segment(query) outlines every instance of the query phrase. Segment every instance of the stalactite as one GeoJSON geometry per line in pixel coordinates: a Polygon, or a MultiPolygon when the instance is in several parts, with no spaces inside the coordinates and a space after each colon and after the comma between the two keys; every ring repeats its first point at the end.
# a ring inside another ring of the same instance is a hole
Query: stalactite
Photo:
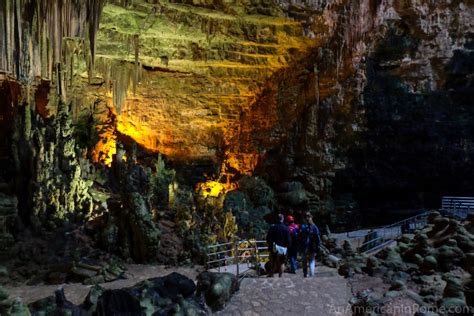
{"type": "Polygon", "coordinates": [[[118,60],[114,60],[104,57],[97,58],[95,69],[96,72],[101,75],[105,83],[107,91],[112,93],[112,99],[116,112],[120,114],[124,103],[128,95],[130,87],[134,95],[136,94],[136,90],[138,83],[141,79],[142,73],[141,74],[142,69],[139,60],[139,44],[137,35],[133,35],[132,41],[135,53],[135,59],[134,63],[120,61],[118,60]]]}
{"type": "Polygon", "coordinates": [[[62,62],[63,38],[86,38],[85,28],[89,28],[88,36],[90,41],[90,56],[93,64],[95,52],[95,38],[99,25],[99,19],[105,0],[90,0],[86,1],[70,0],[5,0],[0,2],[0,70],[25,83],[32,82],[38,77],[51,80],[53,77],[52,72],[56,64],[62,62]]]}
{"type": "Polygon", "coordinates": [[[88,0],[87,13],[87,17],[89,24],[89,36],[91,56],[91,62],[92,68],[94,65],[95,54],[96,40],[96,34],[99,28],[99,23],[100,17],[104,3],[104,0],[88,0]]]}
{"type": "Polygon", "coordinates": [[[320,100],[320,91],[319,74],[318,65],[316,64],[314,64],[315,83],[315,88],[316,100],[317,108],[319,108],[320,100]]]}
{"type": "Polygon", "coordinates": [[[134,37],[134,60],[135,64],[134,71],[133,90],[134,97],[136,94],[136,90],[138,81],[139,69],[139,36],[137,33],[134,37]]]}

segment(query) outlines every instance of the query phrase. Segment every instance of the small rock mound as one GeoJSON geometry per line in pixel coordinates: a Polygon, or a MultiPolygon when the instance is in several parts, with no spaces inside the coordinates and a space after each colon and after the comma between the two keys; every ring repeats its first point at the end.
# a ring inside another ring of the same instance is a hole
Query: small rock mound
{"type": "Polygon", "coordinates": [[[238,281],[236,277],[232,274],[228,273],[215,273],[206,271],[202,273],[198,276],[198,294],[202,294],[204,297],[206,302],[212,309],[214,311],[222,309],[229,300],[234,292],[238,291],[239,287],[238,281]]]}

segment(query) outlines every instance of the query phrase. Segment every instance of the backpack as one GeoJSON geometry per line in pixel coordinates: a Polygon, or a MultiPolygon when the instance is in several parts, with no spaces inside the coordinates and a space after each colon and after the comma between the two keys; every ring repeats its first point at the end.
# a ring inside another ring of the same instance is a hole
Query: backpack
{"type": "Polygon", "coordinates": [[[298,238],[298,232],[299,228],[298,225],[292,224],[291,223],[288,227],[289,233],[290,235],[292,248],[293,248],[297,246],[299,241],[298,238]]]}
{"type": "Polygon", "coordinates": [[[316,225],[312,224],[311,226],[307,224],[303,224],[305,225],[302,225],[298,233],[298,238],[303,249],[306,250],[318,251],[320,246],[320,236],[319,231],[316,225]]]}
{"type": "Polygon", "coordinates": [[[292,238],[292,239],[297,237],[298,233],[298,227],[299,226],[295,225],[292,224],[288,226],[289,231],[290,235],[292,238]]]}

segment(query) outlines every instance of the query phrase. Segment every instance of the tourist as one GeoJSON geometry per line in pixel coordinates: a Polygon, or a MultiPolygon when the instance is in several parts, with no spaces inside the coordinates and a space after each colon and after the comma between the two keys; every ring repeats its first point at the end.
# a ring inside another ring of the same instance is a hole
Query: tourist
{"type": "Polygon", "coordinates": [[[297,248],[298,244],[297,239],[297,232],[299,228],[298,224],[294,223],[294,218],[291,214],[287,216],[287,221],[288,229],[290,233],[291,240],[291,244],[289,248],[288,249],[288,258],[290,265],[290,273],[294,274],[296,273],[297,263],[297,248]]]}
{"type": "Polygon", "coordinates": [[[304,277],[308,277],[308,265],[309,267],[309,275],[310,277],[314,276],[315,270],[315,259],[316,255],[319,250],[321,240],[319,230],[315,224],[314,224],[312,216],[310,212],[306,212],[304,218],[304,222],[298,231],[298,237],[302,256],[304,277]]]}
{"type": "Polygon", "coordinates": [[[281,277],[285,266],[287,250],[290,245],[291,241],[290,234],[288,228],[284,223],[284,217],[281,213],[278,216],[278,223],[271,226],[268,232],[267,237],[267,241],[270,257],[268,276],[272,278],[275,271],[278,271],[279,277],[281,277]]]}

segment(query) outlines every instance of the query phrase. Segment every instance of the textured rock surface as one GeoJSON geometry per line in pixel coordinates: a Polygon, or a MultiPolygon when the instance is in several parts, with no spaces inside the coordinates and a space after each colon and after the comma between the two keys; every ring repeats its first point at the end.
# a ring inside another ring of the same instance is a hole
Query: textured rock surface
{"type": "Polygon", "coordinates": [[[95,0],[82,4],[67,0],[59,7],[51,0],[39,5],[40,1],[16,1],[1,5],[0,15],[5,22],[0,29],[1,70],[6,72],[0,92],[8,102],[0,106],[0,121],[10,121],[12,114],[26,112],[17,105],[30,104],[42,118],[58,113],[58,97],[72,104],[73,119],[89,116],[102,121],[101,132],[103,140],[97,144],[94,157],[108,163],[116,149],[115,139],[130,137],[149,150],[158,151],[177,161],[223,164],[220,169],[221,181],[234,181],[232,175],[257,173],[273,184],[288,180],[300,180],[309,194],[304,204],[330,222],[338,210],[342,217],[358,208],[349,194],[343,199],[336,194],[353,193],[362,206],[412,207],[436,201],[441,193],[472,192],[472,183],[466,175],[472,170],[473,111],[469,98],[472,93],[472,63],[473,5],[467,1],[446,1],[342,0],[301,2],[271,1],[199,2],[111,1],[102,9],[103,1],[95,0]]]}
{"type": "Polygon", "coordinates": [[[236,276],[230,273],[218,273],[210,272],[206,271],[198,276],[198,282],[197,286],[198,296],[200,292],[205,299],[207,305],[209,305],[212,309],[214,311],[223,309],[226,303],[230,300],[232,296],[239,288],[239,282],[236,276]]]}

